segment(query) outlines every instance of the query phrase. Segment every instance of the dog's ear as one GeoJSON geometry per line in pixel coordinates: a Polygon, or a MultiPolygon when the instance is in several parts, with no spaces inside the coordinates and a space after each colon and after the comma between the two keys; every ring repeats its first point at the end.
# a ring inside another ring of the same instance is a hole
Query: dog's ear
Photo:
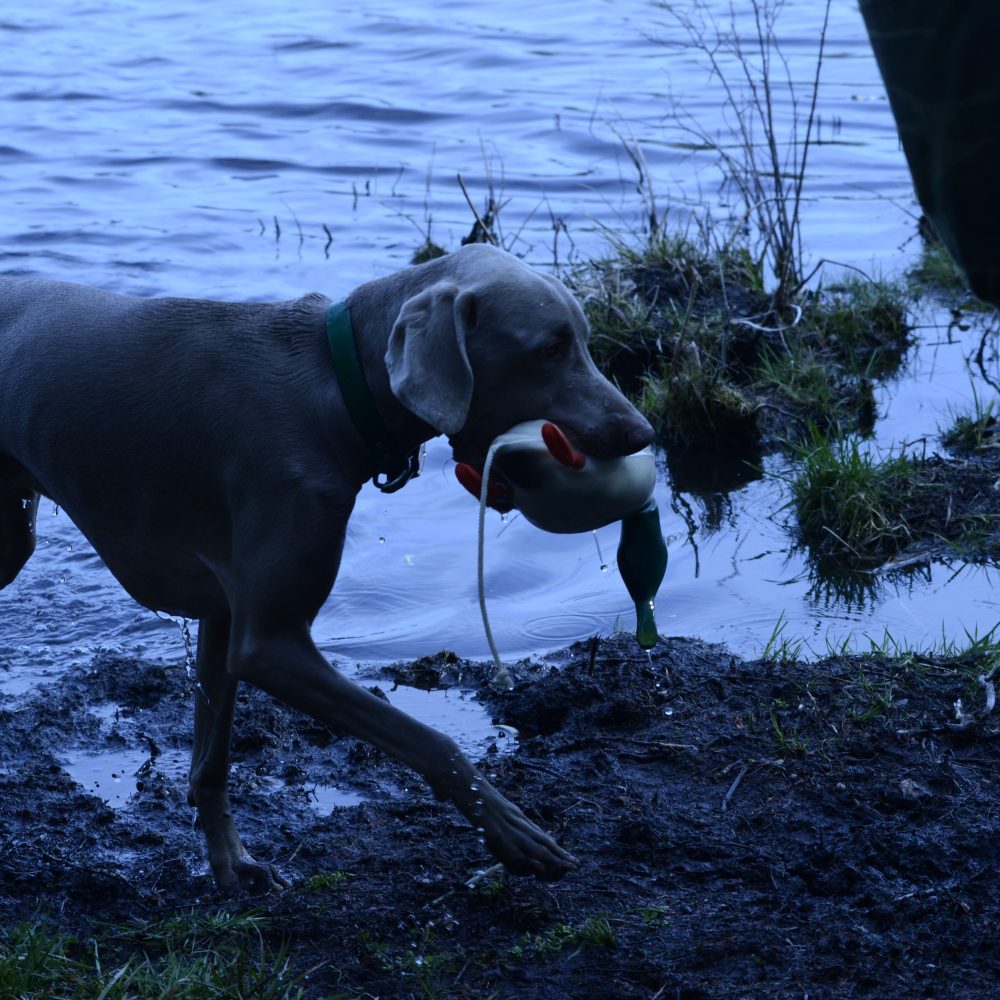
{"type": "Polygon", "coordinates": [[[472,395],[473,377],[466,350],[466,336],[476,324],[476,297],[448,283],[440,283],[406,300],[401,308],[389,338],[385,359],[392,392],[406,408],[440,432],[449,435],[457,433],[466,423],[472,395]]]}

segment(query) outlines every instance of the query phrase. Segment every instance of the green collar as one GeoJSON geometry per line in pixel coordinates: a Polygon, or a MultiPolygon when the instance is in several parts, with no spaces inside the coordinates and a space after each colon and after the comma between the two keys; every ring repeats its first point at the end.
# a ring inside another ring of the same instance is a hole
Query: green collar
{"type": "Polygon", "coordinates": [[[419,474],[419,449],[408,454],[401,453],[395,444],[378,411],[367,385],[356,349],[349,310],[346,301],[330,306],[327,312],[327,330],[328,344],[341,394],[353,424],[370,452],[376,471],[372,481],[383,492],[395,492],[419,474]],[[380,482],[379,475],[385,475],[385,480],[380,482]]]}

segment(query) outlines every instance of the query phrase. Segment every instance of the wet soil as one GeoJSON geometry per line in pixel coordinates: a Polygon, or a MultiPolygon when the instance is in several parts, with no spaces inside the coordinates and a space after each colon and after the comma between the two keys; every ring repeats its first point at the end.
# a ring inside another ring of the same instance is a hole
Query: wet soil
{"type": "Polygon", "coordinates": [[[1000,556],[1000,450],[984,449],[952,455],[933,455],[918,463],[907,490],[910,500],[907,513],[908,526],[913,539],[895,561],[912,563],[957,555],[971,562],[995,563],[1000,556]]]}
{"type": "Polygon", "coordinates": [[[267,945],[288,948],[289,968],[309,996],[718,998],[733,997],[994,997],[1000,987],[1000,814],[996,786],[1000,753],[1000,712],[992,711],[986,660],[837,658],[810,665],[742,661],[723,648],[688,639],[664,639],[647,658],[627,636],[578,644],[544,661],[519,663],[511,692],[490,690],[487,668],[445,654],[389,669],[366,683],[389,690],[393,683],[474,688],[497,720],[520,733],[498,741],[480,764],[493,781],[577,856],[580,868],[555,885],[499,873],[467,824],[397,764],[249,690],[240,696],[232,787],[237,817],[252,854],[275,863],[293,885],[267,898],[219,899],[209,876],[180,770],[165,764],[189,749],[193,692],[186,670],[110,655],[22,699],[3,702],[0,732],[0,915],[5,926],[42,917],[76,937],[83,952],[98,938],[107,963],[126,958],[137,940],[119,929],[189,911],[259,912],[267,945]],[[132,796],[115,811],[71,780],[62,764],[81,751],[139,751],[146,764],[127,778],[132,796]],[[336,784],[367,796],[361,805],[317,811],[308,790],[317,784],[336,784]]]}

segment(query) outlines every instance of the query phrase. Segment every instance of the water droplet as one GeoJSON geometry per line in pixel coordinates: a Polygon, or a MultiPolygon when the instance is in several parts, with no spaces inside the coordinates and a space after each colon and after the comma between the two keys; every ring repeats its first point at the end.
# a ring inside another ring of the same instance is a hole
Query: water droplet
{"type": "Polygon", "coordinates": [[[664,715],[667,716],[672,716],[673,714],[673,709],[671,708],[668,708],[664,709],[664,715]]]}
{"type": "Polygon", "coordinates": [[[59,513],[59,508],[58,504],[53,504],[52,511],[52,516],[54,517],[58,515],[59,513]]]}
{"type": "Polygon", "coordinates": [[[385,544],[386,540],[385,537],[380,536],[378,540],[379,545],[380,544],[385,544]]]}
{"type": "Polygon", "coordinates": [[[470,784],[470,790],[473,792],[477,792],[479,789],[479,784],[474,782],[470,784]]]}
{"type": "Polygon", "coordinates": [[[607,564],[603,563],[600,567],[600,571],[603,573],[607,573],[609,568],[607,564]]]}

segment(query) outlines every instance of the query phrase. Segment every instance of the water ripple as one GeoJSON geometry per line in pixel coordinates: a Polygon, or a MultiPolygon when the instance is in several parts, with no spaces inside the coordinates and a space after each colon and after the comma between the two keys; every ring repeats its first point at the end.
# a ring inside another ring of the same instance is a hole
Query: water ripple
{"type": "Polygon", "coordinates": [[[256,103],[230,103],[204,98],[194,100],[178,99],[157,102],[158,107],[173,110],[204,112],[216,112],[286,119],[352,120],[407,125],[449,120],[457,116],[453,112],[420,110],[416,108],[372,104],[350,101],[340,101],[300,103],[278,102],[256,103]]]}

